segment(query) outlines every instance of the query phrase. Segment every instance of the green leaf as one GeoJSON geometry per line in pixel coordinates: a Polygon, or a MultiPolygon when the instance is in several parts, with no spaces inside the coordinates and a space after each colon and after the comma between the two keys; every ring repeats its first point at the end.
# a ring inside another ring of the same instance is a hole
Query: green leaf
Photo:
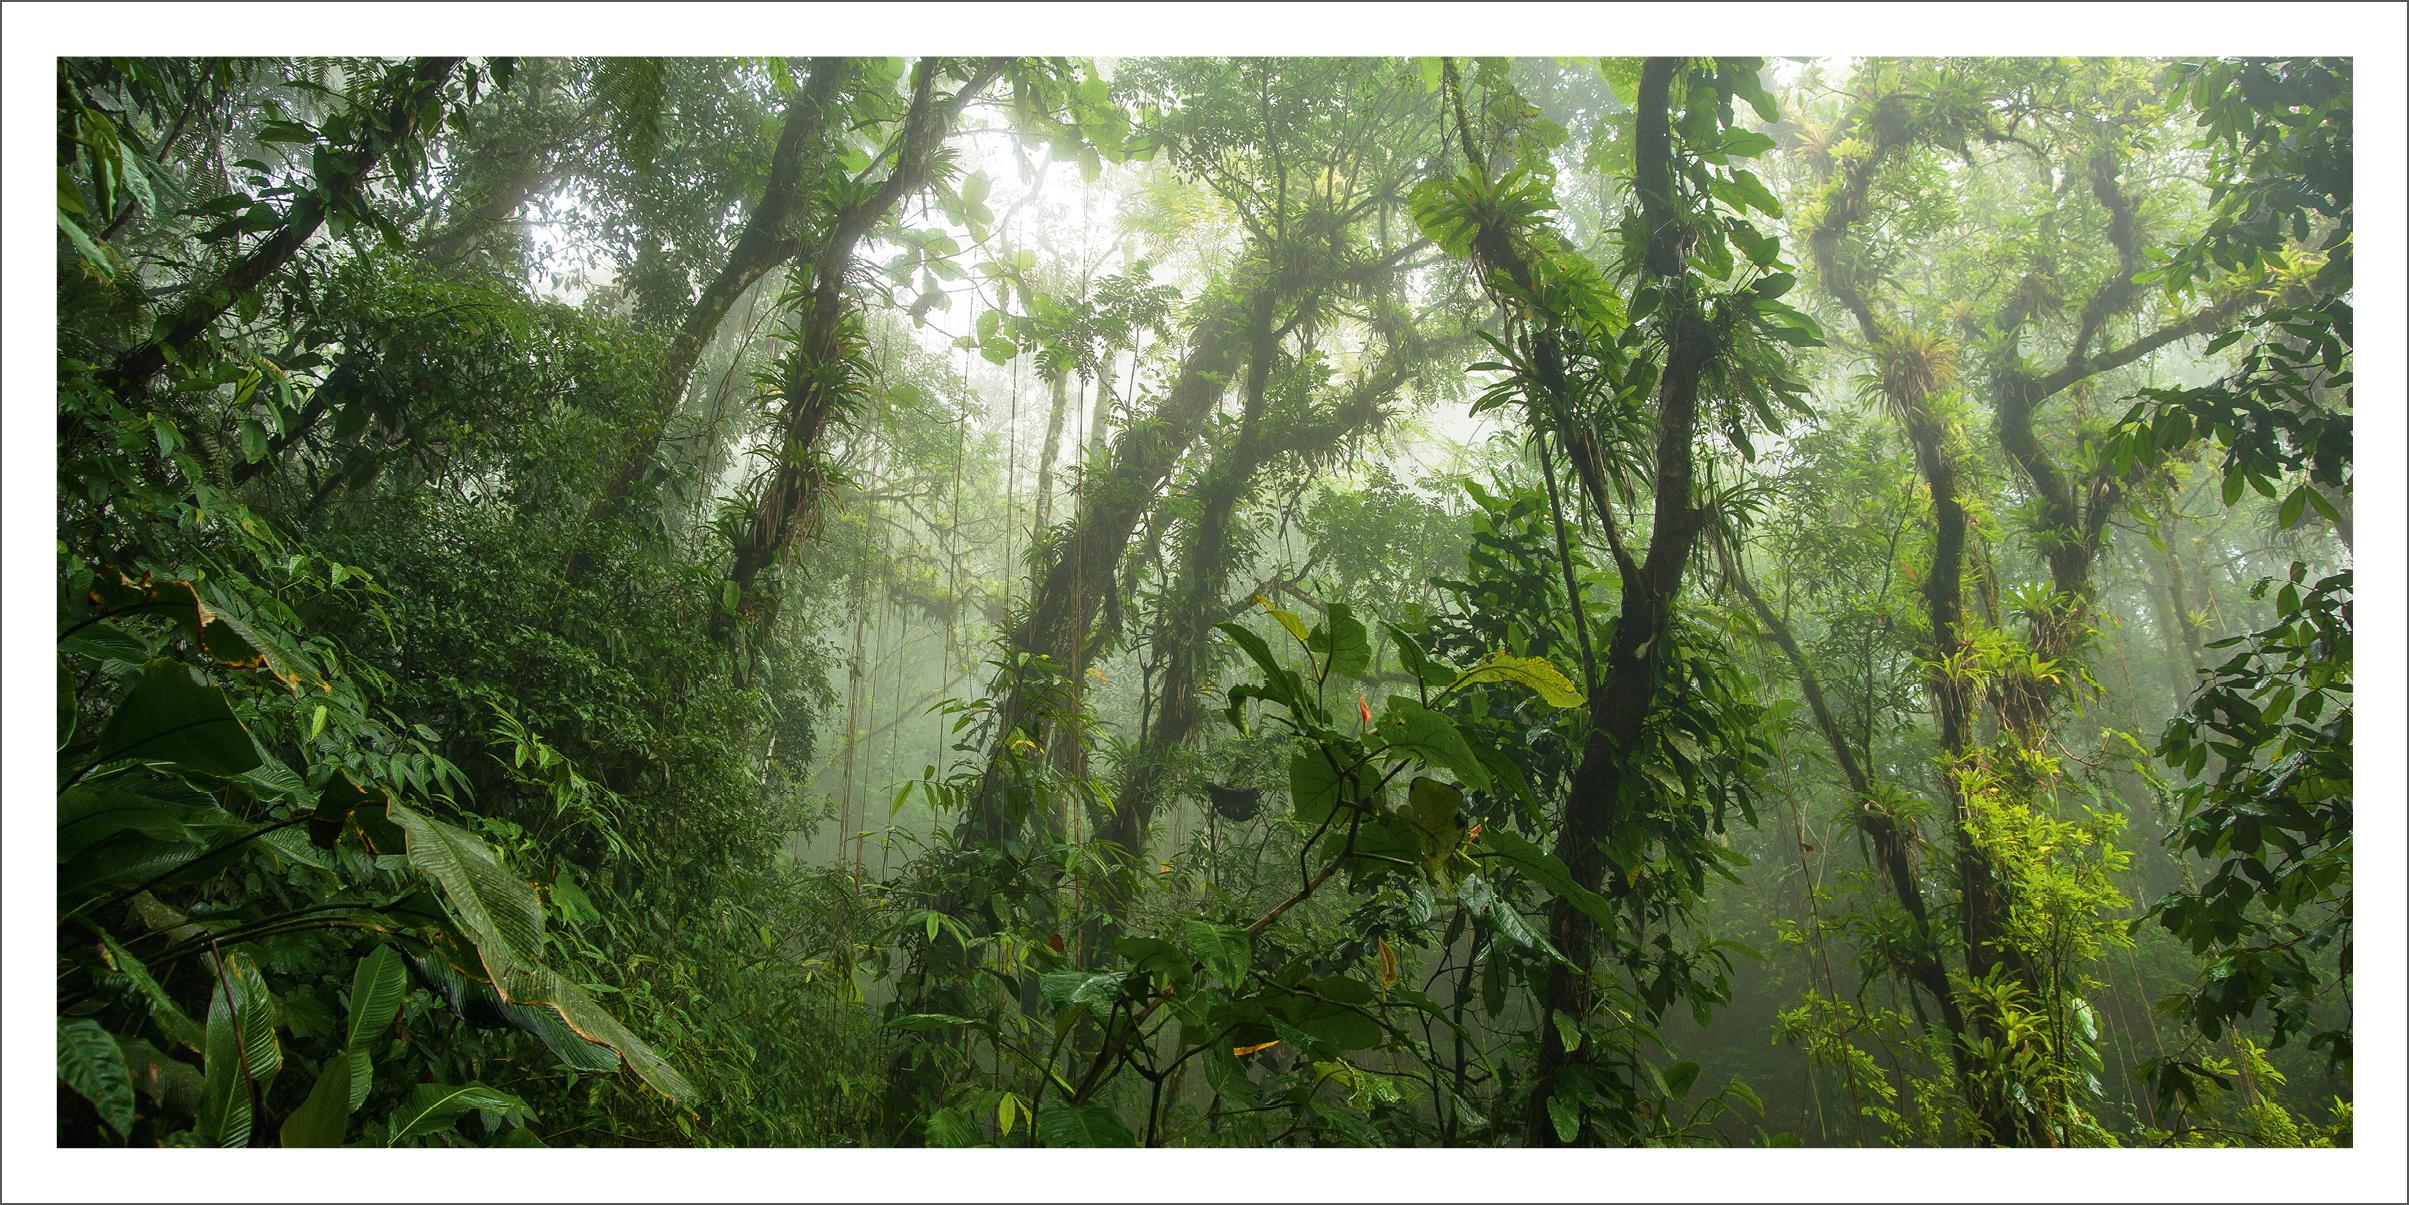
{"type": "Polygon", "coordinates": [[[1578,1051],[1582,1043],[1582,1031],[1577,1021],[1571,1016],[1561,1010],[1551,1010],[1552,1019],[1564,1049],[1567,1053],[1578,1051]]]}
{"type": "Polygon", "coordinates": [[[1489,925],[1501,939],[1521,948],[1539,952],[1560,963],[1567,961],[1554,945],[1530,925],[1510,900],[1499,894],[1491,884],[1478,875],[1467,875],[1459,888],[1459,898],[1475,915],[1489,925]]]}
{"type": "Polygon", "coordinates": [[[1291,750],[1289,767],[1291,803],[1296,818],[1304,824],[1318,826],[1328,819],[1340,804],[1344,795],[1340,776],[1330,763],[1330,755],[1321,744],[1299,741],[1291,750]]]}
{"type": "Polygon", "coordinates": [[[101,938],[104,959],[112,969],[132,983],[148,1002],[152,1019],[171,1037],[186,1048],[198,1052],[204,1048],[204,1032],[202,1026],[193,1020],[179,1007],[150,973],[145,965],[126,950],[113,938],[104,934],[101,938]]]}
{"type": "Polygon", "coordinates": [[[57,1027],[58,1079],[90,1102],[101,1117],[122,1138],[129,1135],[136,1119],[136,1104],[132,1082],[124,1055],[113,1036],[94,1019],[59,1020],[57,1027]]]}
{"type": "Polygon", "coordinates": [[[268,1013],[268,993],[253,967],[238,955],[227,954],[213,980],[204,1038],[204,1082],[196,1128],[202,1141],[222,1147],[248,1147],[252,1135],[254,1087],[263,1092],[282,1061],[268,1013]]]}
{"type": "Polygon", "coordinates": [[[1417,833],[1425,866],[1434,874],[1461,841],[1468,827],[1463,815],[1464,794],[1460,788],[1440,780],[1418,776],[1409,783],[1406,817],[1417,833]]]}
{"type": "Polygon", "coordinates": [[[1330,677],[1350,679],[1360,675],[1369,664],[1371,653],[1370,641],[1363,625],[1352,616],[1351,609],[1344,603],[1334,603],[1329,608],[1324,624],[1314,630],[1307,642],[1307,648],[1322,660],[1325,681],[1330,677]]]}
{"type": "Polygon", "coordinates": [[[1437,686],[1451,681],[1457,676],[1454,671],[1433,660],[1409,634],[1392,624],[1383,623],[1383,628],[1390,638],[1404,668],[1426,686],[1437,686]]]}
{"type": "Polygon", "coordinates": [[[1667,1089],[1672,1096],[1677,1097],[1685,1096],[1697,1080],[1701,1069],[1698,1063],[1685,1060],[1674,1064],[1665,1070],[1663,1076],[1667,1089]]]}
{"type": "Polygon", "coordinates": [[[1769,136],[1759,132],[1736,128],[1725,131],[1721,139],[1720,148],[1725,154],[1744,157],[1752,157],[1773,150],[1776,145],[1775,140],[1769,136]]]}
{"type": "Polygon", "coordinates": [[[114,267],[97,243],[66,213],[62,211],[57,214],[57,225],[81,257],[104,278],[114,279],[114,267]]]}
{"type": "Polygon", "coordinates": [[[92,766],[131,757],[172,763],[182,769],[220,777],[238,776],[263,764],[250,737],[217,687],[199,682],[189,668],[167,657],[151,661],[103,730],[92,766]]]}
{"type": "Polygon", "coordinates": [[[437,884],[453,914],[465,927],[495,990],[507,1003],[550,1009],[581,1039],[614,1049],[648,1085],[674,1099],[691,1096],[694,1087],[654,1051],[594,1002],[590,995],[537,959],[543,947],[543,910],[531,884],[507,871],[489,846],[467,832],[418,813],[398,801],[390,801],[386,815],[405,833],[410,864],[437,884]]]}
{"type": "Polygon", "coordinates": [[[1096,972],[1065,970],[1044,973],[1040,978],[1040,998],[1058,1008],[1067,1008],[1085,1003],[1097,1009],[1107,1008],[1120,998],[1125,984],[1130,977],[1129,972],[1096,972]]]}
{"type": "Polygon", "coordinates": [[[886,1028],[908,1031],[923,1031],[948,1028],[972,1028],[977,1029],[992,1028],[989,1022],[950,1014],[930,1013],[919,1013],[896,1017],[885,1022],[886,1028]]]}
{"type": "Polygon", "coordinates": [[[310,1093],[301,1106],[288,1116],[279,1131],[279,1146],[286,1148],[320,1148],[341,1146],[348,1129],[348,1117],[357,1106],[353,1099],[353,1064],[349,1058],[337,1057],[326,1061],[310,1093]]]}
{"type": "Polygon", "coordinates": [[[57,860],[63,865],[120,833],[132,832],[154,841],[197,847],[225,833],[244,827],[231,814],[214,807],[200,807],[158,799],[123,787],[116,782],[84,782],[58,797],[57,860]]]}
{"type": "Polygon", "coordinates": [[[1253,940],[1244,930],[1197,919],[1188,919],[1182,923],[1181,931],[1187,945],[1208,971],[1226,984],[1235,985],[1243,981],[1253,964],[1253,940]]]}
{"type": "Polygon", "coordinates": [[[1308,629],[1297,614],[1277,607],[1271,604],[1268,599],[1258,595],[1256,601],[1263,607],[1267,614],[1277,622],[1302,646],[1310,647],[1308,629]]]}
{"type": "Polygon", "coordinates": [[[1452,720],[1403,696],[1391,696],[1378,726],[1378,735],[1390,750],[1404,753],[1432,766],[1449,770],[1464,784],[1477,790],[1489,784],[1489,775],[1452,720]]]}
{"type": "Polygon", "coordinates": [[[1491,654],[1459,676],[1447,689],[1451,692],[1485,682],[1504,682],[1518,684],[1531,690],[1551,707],[1566,708],[1580,706],[1585,700],[1574,683],[1550,662],[1542,658],[1509,656],[1501,651],[1491,654]]]}
{"type": "Polygon", "coordinates": [[[122,181],[146,215],[155,215],[158,209],[157,202],[146,173],[140,161],[129,144],[119,140],[117,145],[121,170],[119,174],[122,181]]]}
{"type": "Polygon", "coordinates": [[[1570,1100],[1565,1094],[1559,1092],[1549,1097],[1546,1108],[1559,1143],[1570,1145],[1578,1138],[1580,1131],[1580,1115],[1578,1105],[1570,1100]]]}
{"type": "Polygon", "coordinates": [[[160,1107],[166,1114],[180,1118],[196,1117],[203,1086],[203,1075],[188,1063],[169,1057],[145,1040],[124,1038],[118,1043],[138,1095],[160,1107]]]}
{"type": "Polygon", "coordinates": [[[1481,844],[1495,854],[1496,858],[1516,867],[1527,877],[1568,902],[1600,924],[1611,927],[1620,923],[1611,906],[1604,898],[1574,882],[1563,862],[1512,830],[1499,826],[1491,826],[1481,835],[1481,844]]]}
{"type": "Polygon", "coordinates": [[[1128,1147],[1137,1145],[1135,1137],[1108,1106],[1091,1104],[1082,1106],[1055,1106],[1044,1108],[1037,1118],[1036,1129],[1044,1145],[1056,1147],[1128,1147]]]}
{"type": "Polygon", "coordinates": [[[393,1023],[408,989],[407,970],[400,955],[391,946],[379,945],[357,963],[352,983],[345,1060],[348,1066],[345,1113],[356,1111],[370,1092],[372,1079],[371,1055],[375,1042],[393,1023]]]}
{"type": "Polygon", "coordinates": [[[426,1084],[418,1086],[391,1118],[391,1135],[387,1145],[397,1145],[404,1140],[449,1129],[462,1116],[473,1111],[497,1114],[507,1121],[522,1125],[533,1119],[532,1110],[518,1097],[476,1082],[463,1085],[426,1084]]]}
{"type": "Polygon", "coordinates": [[[1216,627],[1264,670],[1264,696],[1296,710],[1298,703],[1298,681],[1294,672],[1287,669],[1274,658],[1265,642],[1253,632],[1236,623],[1221,623],[1216,627]]]}

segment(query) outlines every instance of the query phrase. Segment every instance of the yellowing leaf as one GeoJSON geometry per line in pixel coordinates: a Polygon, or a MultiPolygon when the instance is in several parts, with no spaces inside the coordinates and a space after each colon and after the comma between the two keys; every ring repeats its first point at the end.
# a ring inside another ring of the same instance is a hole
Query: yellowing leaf
{"type": "Polygon", "coordinates": [[[1255,601],[1301,644],[1308,643],[1309,634],[1300,617],[1293,613],[1277,608],[1264,595],[1257,595],[1255,601]]]}
{"type": "Polygon", "coordinates": [[[1448,688],[1450,692],[1482,682],[1510,682],[1522,685],[1534,691],[1550,706],[1561,708],[1579,706],[1583,701],[1582,695],[1572,682],[1550,662],[1542,658],[1510,656],[1501,651],[1488,655],[1479,663],[1459,676],[1448,688]]]}
{"type": "Polygon", "coordinates": [[[1242,1057],[1250,1055],[1280,1044],[1279,1038],[1261,1043],[1233,1047],[1233,1056],[1242,1057]]]}

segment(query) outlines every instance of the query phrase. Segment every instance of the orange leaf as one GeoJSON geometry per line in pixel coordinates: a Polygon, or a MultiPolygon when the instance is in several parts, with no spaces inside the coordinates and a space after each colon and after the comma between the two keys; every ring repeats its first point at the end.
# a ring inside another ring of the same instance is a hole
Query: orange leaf
{"type": "Polygon", "coordinates": [[[1373,723],[1373,716],[1363,695],[1359,694],[1359,708],[1362,720],[1367,725],[1373,723]]]}
{"type": "Polygon", "coordinates": [[[1280,1044],[1280,1039],[1273,1040],[1257,1044],[1233,1047],[1233,1056],[1240,1057],[1250,1055],[1280,1044]]]}

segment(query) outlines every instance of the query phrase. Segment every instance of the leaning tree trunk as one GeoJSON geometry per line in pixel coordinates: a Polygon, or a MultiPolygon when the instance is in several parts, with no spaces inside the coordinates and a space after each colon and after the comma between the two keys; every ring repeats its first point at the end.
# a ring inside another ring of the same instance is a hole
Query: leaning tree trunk
{"type": "MultiPolygon", "coordinates": [[[[585,519],[586,539],[592,538],[594,528],[617,513],[653,459],[679,407],[700,356],[736,301],[771,271],[797,258],[806,248],[803,229],[813,187],[804,178],[805,160],[822,151],[837,92],[849,73],[843,59],[813,59],[808,83],[790,102],[763,191],[728,258],[687,313],[664,356],[651,398],[652,408],[626,438],[585,519]]],[[[589,550],[581,548],[572,564],[572,577],[590,567],[589,550]]]]}
{"type": "Polygon", "coordinates": [[[317,195],[302,194],[272,233],[206,287],[187,290],[185,302],[156,323],[157,336],[140,343],[121,356],[103,379],[120,395],[142,388],[165,365],[168,353],[189,343],[243,298],[254,293],[293,258],[325,222],[330,209],[356,203],[376,162],[395,150],[407,146],[439,107],[442,90],[460,58],[426,58],[418,60],[399,93],[368,118],[349,146],[316,157],[319,173],[314,183],[317,195]]]}
{"type": "MultiPolygon", "coordinates": [[[[1091,578],[1110,575],[1124,545],[1179,460],[1197,438],[1250,345],[1250,313],[1269,310],[1274,295],[1269,281],[1255,285],[1251,302],[1213,296],[1203,302],[1187,358],[1156,414],[1123,430],[1115,442],[1108,473],[1080,493],[1069,526],[1037,573],[1027,611],[1009,638],[1009,646],[1027,658],[1045,658],[1057,667],[1086,659],[1101,595],[1091,578]]],[[[1040,696],[1055,685],[1040,673],[1007,671],[999,686],[991,752],[970,822],[984,839],[1000,840],[1024,823],[1031,803],[1014,767],[1020,764],[1012,743],[1023,738],[1044,749],[1051,727],[1040,713],[1040,696]]]]}
{"type": "MultiPolygon", "coordinates": [[[[846,364],[846,346],[857,324],[849,322],[843,287],[858,244],[906,197],[926,186],[936,166],[936,153],[965,107],[1002,73],[1001,60],[986,61],[948,98],[934,95],[936,63],[924,59],[916,69],[913,98],[895,145],[894,166],[884,180],[838,214],[810,268],[809,287],[798,318],[782,405],[776,424],[778,456],[756,496],[749,523],[738,538],[728,578],[749,620],[766,629],[776,614],[776,600],[755,598],[754,587],[761,574],[809,531],[825,475],[817,455],[829,427],[856,386],[846,364]]],[[[731,620],[725,609],[714,612],[713,635],[727,637],[731,620]]]]}

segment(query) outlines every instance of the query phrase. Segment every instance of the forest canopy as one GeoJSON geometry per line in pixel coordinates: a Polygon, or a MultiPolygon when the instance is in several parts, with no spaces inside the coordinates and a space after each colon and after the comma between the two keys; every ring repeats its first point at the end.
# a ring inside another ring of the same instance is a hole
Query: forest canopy
{"type": "Polygon", "coordinates": [[[2330,1147],[2353,1145],[2354,65],[2350,58],[63,58],[56,60],[56,1142],[71,1146],[1635,1146],[2330,1147]]]}

